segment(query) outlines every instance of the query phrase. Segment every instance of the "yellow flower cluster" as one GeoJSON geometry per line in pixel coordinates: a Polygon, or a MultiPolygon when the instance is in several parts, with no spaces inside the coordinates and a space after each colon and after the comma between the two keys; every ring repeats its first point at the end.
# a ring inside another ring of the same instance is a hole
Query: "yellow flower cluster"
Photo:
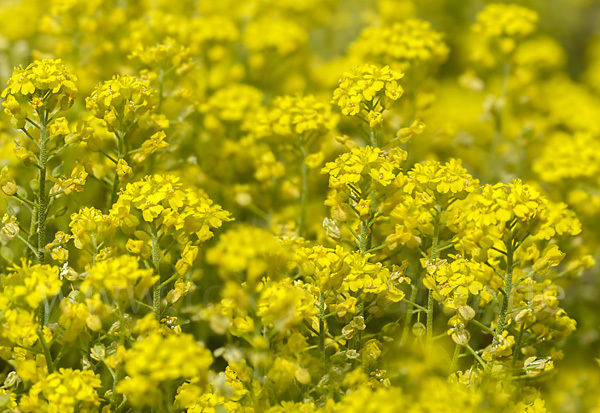
{"type": "Polygon", "coordinates": [[[533,169],[543,181],[551,183],[557,183],[563,180],[584,179],[593,179],[597,177],[599,172],[600,158],[600,141],[590,133],[582,133],[572,135],[564,133],[558,133],[548,138],[548,144],[534,164],[533,169]]]}
{"type": "Polygon", "coordinates": [[[279,56],[285,56],[297,51],[307,43],[308,39],[305,31],[293,21],[275,17],[266,17],[250,22],[243,35],[243,41],[250,52],[261,53],[261,55],[255,55],[255,59],[250,61],[258,66],[268,63],[264,59],[263,53],[274,53],[279,56]]]}
{"type": "Polygon", "coordinates": [[[176,70],[180,75],[190,70],[191,60],[189,55],[190,53],[189,49],[179,44],[173,38],[167,38],[164,43],[150,47],[140,47],[131,54],[129,58],[137,57],[146,65],[154,69],[159,69],[165,71],[172,69],[176,70]]]}
{"type": "Polygon", "coordinates": [[[214,203],[202,192],[183,187],[180,179],[172,175],[152,175],[141,180],[127,185],[112,208],[110,214],[118,224],[132,230],[140,225],[139,214],[144,221],[162,229],[169,234],[181,244],[186,244],[194,234],[198,242],[204,242],[213,236],[210,228],[219,228],[223,223],[231,220],[229,213],[214,203]]]}
{"type": "Polygon", "coordinates": [[[101,383],[100,376],[89,370],[75,370],[70,369],[61,369],[57,372],[52,373],[34,385],[29,391],[28,396],[23,397],[19,405],[19,409],[24,412],[63,412],[67,413],[84,412],[91,413],[98,410],[99,402],[99,396],[95,388],[101,387],[101,383]]]}
{"type": "Polygon", "coordinates": [[[256,116],[264,97],[261,91],[249,85],[241,84],[234,84],[219,89],[205,102],[199,108],[205,116],[204,123],[207,128],[211,130],[220,131],[229,125],[240,125],[241,128],[246,129],[250,128],[249,122],[243,122],[248,118],[252,119],[254,114],[256,116]]]}
{"type": "Polygon", "coordinates": [[[282,281],[274,282],[266,280],[263,284],[259,299],[257,303],[257,315],[262,319],[262,324],[279,332],[283,332],[299,324],[317,314],[314,295],[311,291],[311,286],[300,281],[293,281],[289,279],[283,279],[282,281]]]}
{"type": "Polygon", "coordinates": [[[493,294],[501,284],[492,269],[481,263],[476,262],[450,255],[451,261],[444,261],[436,264],[432,264],[426,259],[422,259],[422,265],[426,270],[426,275],[423,282],[426,287],[434,291],[436,299],[444,302],[444,306],[449,309],[458,309],[462,306],[466,306],[469,301],[475,297],[481,305],[487,304],[493,300],[493,294]]]}
{"type": "Polygon", "coordinates": [[[204,384],[207,380],[208,371],[213,360],[210,352],[194,340],[193,336],[186,334],[165,336],[155,333],[143,339],[134,343],[131,349],[127,350],[124,357],[124,367],[128,377],[119,382],[116,390],[128,396],[134,406],[141,406],[157,407],[162,403],[162,394],[160,388],[160,384],[167,381],[182,379],[199,379],[204,384]]]}
{"type": "Polygon", "coordinates": [[[479,181],[468,174],[466,169],[462,167],[460,160],[452,159],[442,166],[439,162],[432,161],[417,163],[408,174],[408,178],[404,188],[404,192],[411,195],[418,204],[429,207],[437,205],[446,205],[450,200],[463,199],[469,194],[479,189],[479,181]]]}
{"type": "Polygon", "coordinates": [[[32,310],[36,310],[41,303],[59,293],[62,283],[59,278],[59,268],[55,266],[34,264],[24,259],[23,258],[21,265],[10,268],[11,272],[2,279],[3,297],[11,302],[13,306],[21,307],[25,306],[32,310]]]}
{"type": "Polygon", "coordinates": [[[137,123],[143,121],[150,116],[150,112],[158,104],[158,98],[155,90],[150,87],[147,82],[136,77],[116,75],[112,79],[97,85],[94,91],[90,96],[86,98],[86,108],[97,118],[104,120],[109,130],[113,132],[120,131],[126,132],[137,123]]]}
{"type": "Polygon", "coordinates": [[[98,209],[91,207],[84,207],[78,212],[71,215],[69,224],[74,241],[74,245],[79,249],[89,248],[95,254],[102,242],[106,242],[113,238],[116,230],[116,221],[109,215],[105,215],[98,209]]]}
{"type": "Polygon", "coordinates": [[[344,115],[357,116],[357,115],[366,116],[373,114],[381,113],[401,97],[403,93],[403,89],[399,82],[404,76],[402,72],[392,69],[388,66],[379,67],[371,64],[364,64],[356,67],[350,71],[343,74],[343,77],[340,79],[338,88],[334,90],[333,97],[333,103],[337,104],[344,115]]]}
{"type": "Polygon", "coordinates": [[[564,234],[577,235],[581,230],[579,222],[571,213],[553,213],[556,207],[551,204],[533,187],[523,183],[518,179],[509,184],[486,185],[478,192],[457,203],[452,208],[453,212],[452,223],[466,237],[458,239],[459,245],[457,249],[474,252],[471,242],[476,238],[488,239],[485,243],[489,249],[494,245],[493,239],[502,240],[507,243],[513,237],[518,239],[530,236],[542,239],[549,239],[555,236],[564,234]],[[470,231],[468,236],[464,231],[467,227],[470,231]]]}
{"type": "Polygon", "coordinates": [[[240,402],[248,393],[242,381],[239,377],[240,376],[247,380],[248,373],[244,371],[243,366],[236,366],[231,364],[225,368],[225,373],[219,373],[218,377],[215,384],[210,386],[212,391],[205,391],[198,380],[194,380],[183,384],[177,389],[176,401],[176,405],[182,408],[186,408],[189,413],[201,413],[207,411],[214,411],[219,408],[224,408],[230,411],[242,410],[253,411],[251,408],[244,407],[240,402]]]}
{"type": "MultiPolygon", "coordinates": [[[[37,60],[24,68],[20,66],[14,69],[11,77],[7,80],[8,86],[2,93],[2,97],[7,99],[2,103],[7,114],[11,115],[14,127],[21,128],[25,127],[25,118],[29,116],[30,109],[37,110],[44,107],[47,112],[52,112],[56,109],[67,109],[73,104],[77,90],[76,82],[78,78],[69,72],[60,59],[37,60]],[[21,105],[27,103],[26,108],[21,105]]],[[[41,117],[39,111],[37,115],[41,117]]]]}
{"type": "Polygon", "coordinates": [[[367,294],[380,294],[386,292],[388,298],[395,302],[400,301],[405,295],[395,283],[398,279],[398,273],[393,276],[388,268],[378,263],[373,264],[368,261],[375,255],[371,254],[363,255],[359,252],[347,253],[339,246],[334,249],[318,246],[310,248],[304,248],[296,251],[297,258],[303,276],[313,278],[322,291],[334,291],[338,293],[354,293],[361,292],[367,294]]]}
{"type": "Polygon", "coordinates": [[[109,292],[117,299],[124,301],[128,299],[139,298],[143,297],[150,289],[153,284],[158,280],[158,276],[153,276],[153,271],[150,269],[140,269],[138,259],[130,256],[124,255],[100,261],[91,267],[87,269],[87,275],[81,285],[84,291],[91,287],[96,292],[109,292]]]}
{"type": "Polygon", "coordinates": [[[292,260],[292,252],[290,247],[266,230],[260,228],[244,225],[223,233],[219,238],[217,245],[207,251],[206,258],[208,263],[218,266],[219,272],[225,279],[235,279],[238,274],[245,273],[245,278],[251,285],[261,280],[262,277],[267,276],[272,279],[279,279],[286,270],[292,260]]]}
{"type": "Polygon", "coordinates": [[[498,38],[505,37],[521,38],[530,34],[535,30],[538,17],[534,11],[514,4],[501,4],[488,4],[477,16],[477,22],[475,26],[475,30],[488,37],[494,37],[498,38]]]}
{"type": "Polygon", "coordinates": [[[379,148],[367,147],[356,148],[339,156],[334,162],[330,162],[320,171],[325,174],[329,174],[329,184],[331,188],[341,188],[345,186],[355,185],[360,189],[365,183],[369,184],[371,180],[376,183],[384,187],[389,185],[396,179],[396,174],[401,167],[404,160],[406,160],[407,153],[401,149],[395,148],[388,151],[384,151],[379,148]]]}
{"type": "Polygon", "coordinates": [[[78,291],[70,293],[69,297],[64,298],[60,303],[61,315],[58,321],[59,326],[63,329],[61,339],[69,343],[73,343],[81,336],[85,334],[85,329],[88,328],[92,331],[99,331],[102,327],[102,322],[100,318],[90,310],[90,306],[83,300],[83,294],[78,291]]]}
{"type": "Polygon", "coordinates": [[[491,40],[499,42],[500,50],[504,53],[508,54],[513,52],[516,46],[516,43],[535,31],[537,25],[538,17],[536,12],[527,8],[514,4],[508,4],[494,3],[486,6],[477,16],[477,22],[473,27],[476,33],[480,34],[491,40]]]}
{"type": "Polygon", "coordinates": [[[585,29],[596,14],[594,2],[569,0],[477,2],[436,0],[308,0],[130,1],[24,0],[0,2],[1,68],[9,78],[1,95],[4,121],[0,123],[0,238],[0,412],[244,412],[412,412],[599,412],[600,368],[589,360],[598,356],[600,313],[593,311],[599,290],[594,261],[600,247],[600,93],[600,41],[585,29]]]}
{"type": "Polygon", "coordinates": [[[329,104],[311,95],[304,96],[300,95],[292,96],[287,95],[274,99],[271,110],[267,113],[264,125],[259,121],[256,134],[259,136],[272,134],[276,136],[282,136],[305,135],[307,140],[311,134],[320,135],[336,128],[338,120],[338,116],[333,114],[329,104]]]}
{"type": "Polygon", "coordinates": [[[443,39],[443,34],[432,29],[431,24],[426,21],[414,18],[394,23],[390,26],[370,27],[363,30],[358,38],[350,48],[350,55],[355,56],[361,60],[378,64],[389,64],[407,71],[412,67],[419,71],[423,67],[435,67],[444,62],[449,54],[449,50],[443,39]]]}
{"type": "Polygon", "coordinates": [[[2,191],[5,195],[10,196],[14,195],[19,190],[15,182],[9,175],[8,167],[4,166],[0,172],[0,187],[2,191]]]}

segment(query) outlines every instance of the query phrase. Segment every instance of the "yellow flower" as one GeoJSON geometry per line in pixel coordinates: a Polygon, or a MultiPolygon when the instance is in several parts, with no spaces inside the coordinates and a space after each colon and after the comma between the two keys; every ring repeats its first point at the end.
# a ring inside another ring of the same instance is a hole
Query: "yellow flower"
{"type": "Polygon", "coordinates": [[[10,216],[5,213],[2,219],[3,226],[1,232],[1,234],[5,236],[9,239],[12,239],[19,234],[20,229],[18,221],[16,216],[10,216]]]}
{"type": "Polygon", "coordinates": [[[392,69],[388,66],[380,67],[373,65],[365,64],[360,65],[345,73],[339,83],[338,88],[334,90],[332,102],[338,105],[344,115],[354,116],[364,112],[368,113],[372,111],[381,113],[395,102],[402,95],[403,90],[397,81],[404,77],[404,73],[392,69]]]}
{"type": "Polygon", "coordinates": [[[89,411],[88,409],[95,408],[97,409],[100,404],[98,395],[95,389],[101,387],[101,383],[100,376],[89,370],[77,370],[61,368],[59,371],[50,374],[42,380],[33,385],[29,392],[28,397],[34,401],[41,397],[48,402],[43,404],[43,411],[58,411],[68,413],[73,413],[79,411],[89,411]]]}
{"type": "Polygon", "coordinates": [[[438,66],[446,60],[449,50],[443,40],[443,34],[432,29],[430,23],[416,18],[412,18],[389,25],[377,27],[369,27],[363,30],[357,40],[351,45],[349,53],[361,60],[384,64],[389,64],[407,71],[410,66],[425,65],[432,67],[438,66]]]}
{"type": "MultiPolygon", "coordinates": [[[[72,105],[77,92],[77,88],[75,84],[77,77],[69,72],[60,59],[44,59],[35,61],[24,69],[21,67],[15,68],[11,77],[7,82],[9,86],[2,93],[2,97],[12,96],[18,101],[25,101],[29,103],[35,111],[39,108],[43,104],[48,112],[52,112],[57,108],[66,109],[72,105]],[[40,104],[33,104],[36,100],[40,104]]],[[[12,114],[20,117],[13,100],[9,100],[8,106],[4,105],[12,114]]]]}
{"type": "Polygon", "coordinates": [[[62,283],[59,278],[59,268],[54,266],[37,264],[33,265],[27,259],[22,259],[20,267],[16,265],[8,269],[11,271],[3,280],[2,284],[4,289],[3,294],[16,305],[25,305],[31,309],[37,309],[40,304],[46,300],[59,293],[62,283]]]}
{"type": "Polygon", "coordinates": [[[98,85],[94,91],[86,100],[86,108],[97,118],[104,119],[106,122],[110,131],[123,131],[127,130],[137,123],[149,119],[150,113],[158,103],[158,98],[155,90],[149,87],[147,81],[142,80],[135,77],[116,75],[112,79],[98,85]]]}
{"type": "Polygon", "coordinates": [[[355,208],[358,212],[361,219],[362,219],[369,216],[370,214],[370,200],[361,200],[355,207],[355,208]]]}
{"type": "Polygon", "coordinates": [[[153,175],[136,182],[127,184],[126,188],[122,190],[118,199],[110,211],[111,218],[120,225],[132,229],[140,223],[136,215],[141,214],[143,220],[147,222],[153,222],[164,229],[181,244],[187,244],[194,234],[199,242],[204,242],[213,236],[210,228],[219,228],[223,223],[231,220],[229,212],[223,210],[220,206],[215,204],[201,191],[196,191],[183,187],[178,178],[172,175],[153,175]]]}
{"type": "Polygon", "coordinates": [[[133,175],[133,171],[132,169],[127,162],[123,159],[119,159],[117,165],[117,173],[120,179],[123,180],[129,179],[133,175]]]}
{"type": "Polygon", "coordinates": [[[293,281],[288,278],[278,282],[268,281],[263,282],[262,292],[258,301],[258,306],[257,315],[261,318],[264,325],[273,328],[277,331],[284,331],[300,323],[304,320],[316,315],[317,311],[313,295],[309,290],[308,286],[299,281],[293,281]]]}
{"type": "Polygon", "coordinates": [[[92,207],[84,207],[78,212],[71,215],[70,227],[73,235],[75,246],[79,249],[89,248],[94,254],[97,247],[100,243],[109,241],[114,235],[116,230],[116,223],[112,216],[102,214],[102,212],[92,207]]]}
{"type": "Polygon", "coordinates": [[[147,293],[154,283],[158,281],[159,276],[153,276],[153,269],[143,269],[139,268],[139,261],[134,257],[125,255],[114,258],[110,258],[98,262],[87,270],[87,276],[82,283],[82,287],[85,291],[91,286],[95,291],[106,292],[123,301],[129,299],[142,297],[147,293]]]}
{"type": "Polygon", "coordinates": [[[139,44],[137,49],[128,57],[132,58],[137,57],[145,64],[155,69],[161,69],[165,71],[174,68],[178,74],[184,73],[192,68],[193,63],[189,55],[190,49],[179,44],[172,38],[167,38],[163,43],[150,47],[143,47],[139,44]]]}
{"type": "Polygon", "coordinates": [[[69,125],[67,119],[63,117],[59,117],[61,118],[57,118],[49,127],[49,130],[53,137],[56,137],[68,135],[70,132],[69,125]]]}
{"type": "Polygon", "coordinates": [[[0,172],[0,186],[2,191],[8,196],[12,196],[18,192],[18,188],[14,180],[9,177],[8,167],[4,166],[0,172]]]}
{"type": "Polygon", "coordinates": [[[117,391],[129,397],[133,406],[157,406],[161,399],[161,391],[159,387],[161,383],[181,379],[199,378],[201,384],[207,381],[208,370],[213,360],[210,351],[197,343],[190,334],[173,335],[164,337],[154,332],[146,338],[135,342],[131,349],[127,350],[125,356],[125,370],[129,376],[117,384],[117,391]]]}
{"type": "Polygon", "coordinates": [[[191,268],[198,254],[198,247],[189,244],[185,246],[185,247],[182,253],[181,257],[177,262],[175,266],[176,271],[181,275],[185,275],[191,268]]]}

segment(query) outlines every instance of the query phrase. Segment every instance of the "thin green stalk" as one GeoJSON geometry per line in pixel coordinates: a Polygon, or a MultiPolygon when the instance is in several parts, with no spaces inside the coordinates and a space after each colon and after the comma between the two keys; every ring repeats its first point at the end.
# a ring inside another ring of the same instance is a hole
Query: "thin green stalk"
{"type": "Polygon", "coordinates": [[[45,123],[43,114],[40,114],[40,147],[39,166],[40,166],[38,178],[39,182],[38,190],[37,209],[37,218],[38,248],[38,252],[37,256],[39,264],[45,264],[46,228],[46,217],[48,198],[46,191],[47,156],[48,158],[47,146],[47,128],[45,123]]]}
{"type": "Polygon", "coordinates": [[[471,346],[468,343],[463,346],[475,357],[475,358],[484,368],[488,368],[486,367],[490,364],[486,364],[484,360],[479,356],[471,346]]]}
{"type": "Polygon", "coordinates": [[[155,270],[155,273],[159,278],[153,286],[153,312],[156,320],[160,322],[161,314],[161,291],[160,268],[160,260],[157,231],[154,227],[151,234],[152,238],[152,259],[155,270]]]}
{"type": "Polygon", "coordinates": [[[368,224],[367,219],[363,219],[362,221],[361,219],[360,229],[359,248],[362,255],[365,255],[368,249],[368,224]]]}
{"type": "Polygon", "coordinates": [[[495,333],[492,329],[480,322],[474,319],[473,319],[469,322],[479,327],[483,330],[493,335],[495,335],[495,333]]]}
{"type": "Polygon", "coordinates": [[[371,146],[374,148],[378,147],[377,139],[377,135],[375,131],[371,128],[369,134],[371,146]]]}
{"type": "MultiPolygon", "coordinates": [[[[45,263],[46,253],[45,249],[46,241],[46,221],[48,200],[48,196],[46,192],[46,180],[48,153],[46,145],[48,140],[47,131],[46,116],[45,112],[39,113],[40,123],[40,147],[38,185],[37,202],[37,259],[39,264],[42,265],[45,263]]],[[[39,322],[42,327],[46,322],[46,304],[43,300],[38,309],[39,322]]]]}
{"type": "Polygon", "coordinates": [[[503,298],[496,329],[492,343],[492,362],[488,364],[487,373],[490,370],[495,358],[495,350],[498,345],[506,324],[506,320],[508,313],[508,308],[510,297],[512,290],[512,286],[514,254],[514,249],[513,240],[511,239],[507,244],[507,263],[505,279],[504,278],[505,284],[503,298]]]}
{"type": "MultiPolygon", "coordinates": [[[[30,243],[30,244],[34,243],[34,236],[36,235],[37,225],[37,212],[38,208],[37,206],[33,208],[31,218],[29,231],[29,235],[27,239],[30,243]]],[[[32,260],[34,256],[37,258],[37,247],[35,251],[33,251],[29,250],[27,254],[27,258],[31,260],[32,260]]]]}
{"type": "Polygon", "coordinates": [[[367,253],[371,253],[382,249],[387,247],[386,243],[372,248],[365,252],[367,253]]]}
{"type": "Polygon", "coordinates": [[[517,338],[514,349],[513,354],[512,367],[514,368],[516,364],[517,359],[517,355],[521,347],[522,339],[524,331],[525,321],[522,321],[521,324],[517,338]]]}
{"type": "Polygon", "coordinates": [[[160,69],[158,74],[159,92],[157,108],[157,113],[161,113],[162,104],[164,99],[164,76],[165,74],[163,69],[160,69]]]}
{"type": "Polygon", "coordinates": [[[37,330],[37,334],[41,345],[42,346],[48,370],[48,373],[53,373],[54,371],[54,366],[51,354],[42,332],[41,330],[37,330]]]}
{"type": "Polygon", "coordinates": [[[308,166],[305,161],[307,156],[306,153],[306,149],[303,142],[301,142],[300,147],[301,152],[302,156],[301,159],[301,178],[302,182],[301,197],[300,204],[301,202],[301,207],[299,221],[299,235],[302,236],[304,235],[306,215],[307,206],[308,198],[308,166]]]}
{"type": "Polygon", "coordinates": [[[325,349],[325,296],[319,291],[319,311],[318,315],[319,319],[319,347],[322,363],[326,363],[327,359],[325,349]]]}
{"type": "Polygon", "coordinates": [[[38,250],[23,237],[19,234],[17,232],[16,237],[20,240],[28,247],[31,252],[36,253],[37,251],[38,250]]]}
{"type": "MultiPolygon", "coordinates": [[[[436,214],[434,224],[434,232],[432,242],[430,260],[431,265],[435,265],[437,259],[439,238],[440,222],[440,212],[438,207],[436,214]]],[[[433,335],[433,322],[434,302],[433,291],[429,289],[428,293],[428,297],[427,314],[426,320],[427,332],[427,338],[430,343],[433,335]]]]}
{"type": "MultiPolygon", "coordinates": [[[[115,133],[115,137],[117,142],[117,163],[123,158],[125,154],[124,141],[125,135],[121,136],[117,133],[115,133]]],[[[120,181],[119,176],[117,171],[115,169],[115,172],[112,186],[110,202],[110,206],[116,202],[119,185],[120,181]]]]}
{"type": "Polygon", "coordinates": [[[434,304],[433,291],[429,289],[428,293],[427,312],[426,322],[427,334],[427,338],[429,342],[431,342],[433,335],[433,318],[434,304]]]}
{"type": "Polygon", "coordinates": [[[416,300],[418,289],[417,285],[411,285],[411,293],[410,300],[405,300],[408,304],[408,306],[403,328],[403,332],[401,338],[401,343],[405,343],[409,333],[412,321],[413,309],[415,300],[416,300]]]}
{"type": "MultiPolygon", "coordinates": [[[[119,346],[125,346],[125,318],[123,308],[120,302],[117,303],[117,308],[119,315],[119,346]]],[[[122,368],[115,371],[113,377],[113,392],[112,396],[113,398],[112,403],[113,407],[117,407],[119,400],[119,394],[116,390],[118,383],[123,377],[124,373],[122,368]]]]}
{"type": "MultiPolygon", "coordinates": [[[[496,179],[499,175],[500,164],[498,157],[498,148],[502,140],[503,118],[504,109],[502,106],[494,115],[494,132],[490,154],[490,163],[492,178],[496,179]]],[[[503,66],[503,73],[500,99],[503,105],[505,105],[507,91],[508,81],[510,74],[510,66],[508,62],[505,62],[503,66]]]]}
{"type": "Polygon", "coordinates": [[[461,351],[463,346],[459,344],[456,344],[455,350],[452,359],[450,366],[450,372],[451,374],[456,370],[461,351]]]}
{"type": "Polygon", "coordinates": [[[404,301],[411,305],[411,306],[416,308],[421,311],[426,312],[427,312],[427,309],[424,307],[418,304],[413,301],[405,299],[402,300],[404,301]]]}

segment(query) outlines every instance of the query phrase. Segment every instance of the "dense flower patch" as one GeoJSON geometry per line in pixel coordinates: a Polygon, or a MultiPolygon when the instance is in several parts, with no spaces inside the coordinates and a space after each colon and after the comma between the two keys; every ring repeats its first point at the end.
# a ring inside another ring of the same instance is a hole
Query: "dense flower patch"
{"type": "Polygon", "coordinates": [[[594,262],[600,247],[600,44],[596,32],[599,7],[594,1],[496,2],[437,0],[133,0],[129,1],[19,0],[0,2],[0,71],[3,75],[0,159],[0,412],[271,412],[473,412],[560,413],[600,412],[600,317],[597,308],[600,285],[594,262]]]}

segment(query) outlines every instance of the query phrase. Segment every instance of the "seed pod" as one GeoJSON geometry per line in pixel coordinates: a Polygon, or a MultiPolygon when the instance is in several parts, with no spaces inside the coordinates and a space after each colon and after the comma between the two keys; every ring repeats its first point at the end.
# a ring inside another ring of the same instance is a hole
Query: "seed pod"
{"type": "Polygon", "coordinates": [[[460,345],[466,345],[470,340],[470,334],[467,329],[458,328],[456,329],[455,329],[451,336],[453,341],[457,344],[460,345]]]}
{"type": "Polygon", "coordinates": [[[476,314],[474,309],[471,307],[467,305],[462,305],[464,306],[460,306],[457,310],[457,314],[459,318],[462,322],[466,323],[475,317],[476,314]]]}
{"type": "Polygon", "coordinates": [[[423,323],[419,322],[418,322],[413,325],[412,330],[413,334],[418,337],[423,337],[426,333],[426,327],[423,323]]]}

